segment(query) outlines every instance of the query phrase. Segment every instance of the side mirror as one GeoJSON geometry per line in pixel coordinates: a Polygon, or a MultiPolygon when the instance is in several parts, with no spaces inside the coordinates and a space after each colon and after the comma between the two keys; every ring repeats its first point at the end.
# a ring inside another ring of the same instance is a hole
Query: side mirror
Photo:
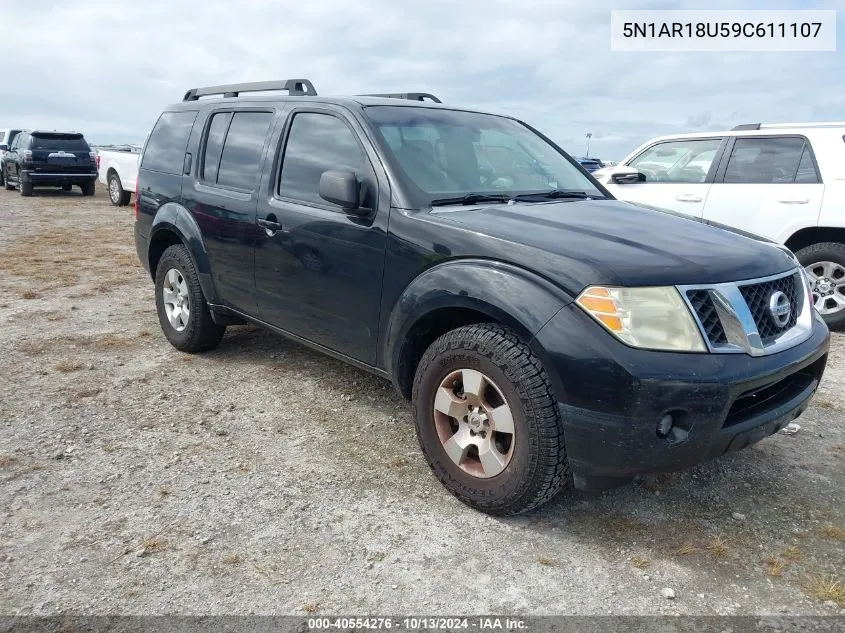
{"type": "Polygon", "coordinates": [[[2,143],[0,143],[0,151],[8,151],[9,147],[8,144],[2,143]]]}
{"type": "Polygon", "coordinates": [[[610,177],[610,181],[615,184],[632,184],[642,182],[646,182],[646,175],[632,168],[624,167],[613,172],[610,177]]]}
{"type": "Polygon", "coordinates": [[[360,206],[360,186],[356,173],[346,170],[331,170],[321,173],[319,185],[319,195],[324,199],[343,208],[348,211],[358,210],[360,206]]]}

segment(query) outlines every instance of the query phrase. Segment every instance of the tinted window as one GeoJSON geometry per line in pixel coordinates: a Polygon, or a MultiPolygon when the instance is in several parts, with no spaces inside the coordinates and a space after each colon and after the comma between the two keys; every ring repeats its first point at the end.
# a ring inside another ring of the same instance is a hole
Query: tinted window
{"type": "Polygon", "coordinates": [[[29,135],[25,133],[21,133],[15,138],[14,145],[15,149],[19,149],[25,146],[28,140],[29,135]]]}
{"type": "Polygon", "coordinates": [[[147,169],[173,174],[181,174],[188,140],[197,112],[192,110],[182,112],[166,112],[162,114],[151,133],[144,151],[141,167],[147,169]]]}
{"type": "Polygon", "coordinates": [[[683,140],[663,142],[649,148],[630,162],[629,166],[634,168],[646,176],[646,182],[687,183],[703,183],[721,143],[723,138],[711,138],[713,139],[683,140]]]}
{"type": "Polygon", "coordinates": [[[213,115],[210,123],[205,146],[202,172],[201,177],[205,180],[214,183],[217,181],[217,176],[223,145],[232,115],[231,113],[218,113],[213,115]]]}
{"type": "Polygon", "coordinates": [[[735,145],[728,163],[724,179],[725,183],[792,183],[799,168],[804,147],[804,139],[795,137],[767,138],[744,137],[736,139],[735,145]]]}
{"type": "Polygon", "coordinates": [[[818,183],[819,180],[813,160],[809,145],[805,144],[794,182],[797,183],[818,183]]]}
{"type": "Polygon", "coordinates": [[[233,116],[223,148],[217,178],[217,184],[224,186],[250,190],[254,188],[257,182],[262,152],[273,115],[268,112],[237,112],[233,116]]]}
{"type": "Polygon", "coordinates": [[[0,131],[0,143],[1,143],[5,142],[6,132],[4,131],[0,131]]]}
{"type": "MultiPolygon", "coordinates": [[[[372,179],[370,165],[352,130],[339,118],[327,114],[299,113],[294,116],[285,149],[280,179],[279,192],[283,197],[324,205],[330,204],[319,196],[319,183],[322,173],[329,170],[350,170],[356,173],[361,181],[370,183],[372,179]]],[[[365,186],[362,207],[372,208],[370,187],[365,186]]]]}
{"type": "Polygon", "coordinates": [[[37,133],[32,135],[31,150],[49,150],[82,151],[89,151],[89,146],[81,134],[60,134],[37,133]]]}

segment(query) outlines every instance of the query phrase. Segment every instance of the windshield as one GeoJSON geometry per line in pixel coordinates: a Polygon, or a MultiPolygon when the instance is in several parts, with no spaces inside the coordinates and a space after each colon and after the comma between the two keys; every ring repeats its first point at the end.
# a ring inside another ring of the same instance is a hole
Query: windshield
{"type": "Polygon", "coordinates": [[[518,122],[505,117],[444,109],[392,106],[370,106],[365,111],[419,199],[420,206],[426,206],[440,198],[453,198],[471,194],[494,194],[506,200],[516,195],[561,190],[582,192],[589,196],[604,197],[603,193],[564,155],[537,134],[518,122]]]}

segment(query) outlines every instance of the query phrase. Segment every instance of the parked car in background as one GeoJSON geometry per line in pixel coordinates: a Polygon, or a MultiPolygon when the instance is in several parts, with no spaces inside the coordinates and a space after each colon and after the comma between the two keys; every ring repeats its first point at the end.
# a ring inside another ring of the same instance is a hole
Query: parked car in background
{"type": "MultiPolygon", "coordinates": [[[[20,132],[29,130],[21,128],[0,128],[0,147],[5,146],[11,146],[15,138],[20,132]]],[[[0,149],[0,186],[2,186],[5,182],[4,172],[2,168],[2,160],[7,150],[4,149],[0,149]]]]}
{"type": "Polygon", "coordinates": [[[81,187],[83,195],[93,195],[97,176],[95,156],[81,132],[30,131],[18,133],[11,146],[0,144],[0,149],[8,150],[3,157],[2,164],[6,189],[11,190],[17,186],[22,196],[31,196],[35,187],[60,187],[67,192],[75,185],[81,187]]]}
{"type": "Polygon", "coordinates": [[[125,148],[113,148],[97,150],[99,182],[107,186],[111,204],[117,206],[124,206],[129,204],[132,195],[135,191],[140,153],[140,148],[129,146],[125,148]]]}
{"type": "MultiPolygon", "coordinates": [[[[569,483],[584,490],[611,487],[642,473],[678,469],[749,446],[781,429],[805,410],[823,375],[829,346],[829,330],[810,304],[807,278],[791,252],[776,243],[673,214],[617,201],[558,146],[518,119],[422,101],[421,94],[321,98],[307,79],[195,88],[161,114],[142,152],[135,203],[135,248],[154,285],[155,308],[164,335],[176,349],[195,354],[218,346],[228,325],[253,322],[390,380],[411,403],[422,453],[441,482],[463,502],[491,514],[515,514],[541,505],[569,483]],[[287,89],[291,96],[253,94],[287,89]]],[[[176,370],[175,379],[190,381],[190,374],[176,370]]]]}
{"type": "Polygon", "coordinates": [[[589,172],[594,172],[603,167],[603,164],[601,160],[594,158],[579,158],[579,163],[589,172]]]}
{"type": "Polygon", "coordinates": [[[603,169],[592,174],[619,199],[651,205],[738,228],[780,242],[794,252],[810,277],[815,306],[831,328],[845,326],[845,122],[826,123],[764,124],[740,125],[729,131],[686,134],[656,138],[638,147],[616,167],[603,169]]]}

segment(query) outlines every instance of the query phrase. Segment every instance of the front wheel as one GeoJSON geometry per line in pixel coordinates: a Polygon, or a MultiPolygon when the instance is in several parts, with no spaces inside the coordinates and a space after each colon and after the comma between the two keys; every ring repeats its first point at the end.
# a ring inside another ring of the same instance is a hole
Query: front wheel
{"type": "Polygon", "coordinates": [[[22,179],[19,184],[20,192],[21,196],[25,197],[29,197],[33,195],[33,186],[31,182],[24,182],[22,179]]]}
{"type": "Polygon", "coordinates": [[[833,242],[825,242],[811,245],[797,252],[796,256],[807,272],[810,282],[814,305],[829,327],[833,329],[845,327],[845,244],[833,242]]]}
{"type": "Polygon", "coordinates": [[[225,333],[225,327],[214,323],[202,291],[194,264],[186,247],[180,243],[166,248],[156,268],[155,287],[156,306],[161,327],[166,337],[173,346],[182,351],[192,353],[209,350],[217,346],[225,333]]]}
{"type": "Polygon", "coordinates": [[[513,331],[499,325],[487,323],[461,327],[438,338],[423,355],[416,372],[412,400],[418,440],[428,463],[442,484],[461,501],[474,508],[495,515],[514,515],[540,506],[558,493],[569,477],[561,420],[547,375],[539,361],[513,331]]]}

